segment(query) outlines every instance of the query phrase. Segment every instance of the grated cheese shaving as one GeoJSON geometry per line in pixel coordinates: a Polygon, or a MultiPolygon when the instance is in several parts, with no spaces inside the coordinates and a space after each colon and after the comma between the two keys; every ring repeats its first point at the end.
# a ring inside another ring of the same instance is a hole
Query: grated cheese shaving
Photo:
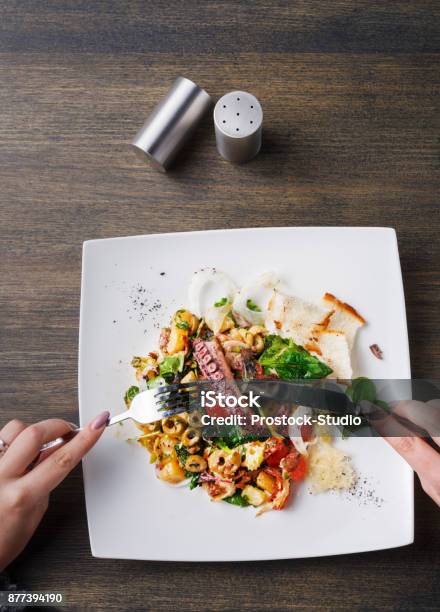
{"type": "Polygon", "coordinates": [[[316,493],[332,490],[343,490],[350,489],[354,484],[356,480],[356,476],[349,457],[340,450],[326,443],[320,443],[311,447],[309,453],[308,473],[309,477],[312,482],[312,490],[316,493]]]}

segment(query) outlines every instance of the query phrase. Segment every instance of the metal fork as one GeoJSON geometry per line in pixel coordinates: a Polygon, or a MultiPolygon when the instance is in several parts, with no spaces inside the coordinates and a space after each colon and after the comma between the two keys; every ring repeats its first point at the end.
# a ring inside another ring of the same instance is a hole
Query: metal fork
{"type": "MultiPolygon", "coordinates": [[[[187,383],[178,383],[164,386],[142,392],[136,395],[131,402],[129,409],[108,419],[107,427],[128,419],[131,419],[140,424],[147,424],[185,412],[195,411],[200,405],[200,390],[212,386],[212,381],[194,381],[187,383]]],[[[82,427],[76,426],[72,431],[45,444],[40,448],[40,453],[61,445],[68,441],[80,431],[82,427]]]]}
{"type": "Polygon", "coordinates": [[[140,424],[147,424],[185,412],[190,412],[196,409],[200,406],[200,392],[202,389],[212,387],[212,381],[194,381],[186,383],[178,383],[160,387],[156,389],[144,391],[136,395],[131,402],[129,409],[121,413],[110,418],[108,426],[113,425],[129,418],[140,424]]]}

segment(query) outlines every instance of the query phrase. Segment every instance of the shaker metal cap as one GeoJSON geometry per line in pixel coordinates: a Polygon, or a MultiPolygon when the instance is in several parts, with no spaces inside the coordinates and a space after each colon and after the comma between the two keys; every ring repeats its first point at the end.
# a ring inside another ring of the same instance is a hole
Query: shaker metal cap
{"type": "Polygon", "coordinates": [[[240,91],[234,91],[224,95],[217,103],[214,109],[214,120],[217,149],[222,157],[231,162],[240,163],[248,161],[258,153],[261,147],[262,133],[263,110],[257,98],[248,92],[240,91]]]}
{"type": "Polygon", "coordinates": [[[167,170],[179,151],[197,126],[205,113],[212,106],[212,100],[208,93],[189,79],[182,77],[178,77],[168,92],[155,108],[131,143],[135,150],[142,159],[148,158],[154,166],[163,171],[167,170]]]}

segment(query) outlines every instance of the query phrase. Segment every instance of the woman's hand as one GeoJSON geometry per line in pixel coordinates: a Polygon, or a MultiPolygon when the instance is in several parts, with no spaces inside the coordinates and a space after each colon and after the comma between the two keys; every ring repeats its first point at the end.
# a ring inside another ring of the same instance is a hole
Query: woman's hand
{"type": "MultiPolygon", "coordinates": [[[[440,506],[440,452],[421,438],[411,434],[407,436],[395,437],[384,436],[388,442],[409,464],[419,476],[424,491],[440,506]]],[[[429,432],[436,445],[440,447],[440,437],[436,434],[440,433],[440,400],[432,400],[425,403],[411,400],[397,403],[393,406],[395,413],[429,432]]]]}
{"type": "Polygon", "coordinates": [[[0,571],[4,569],[25,547],[41,520],[47,508],[50,493],[69,473],[95,444],[103,432],[109,417],[109,412],[103,412],[71,440],[41,460],[31,470],[29,467],[39,455],[40,448],[43,444],[72,431],[72,425],[60,419],[51,419],[28,426],[16,419],[6,424],[0,432],[0,439],[9,447],[0,457],[0,571]]]}

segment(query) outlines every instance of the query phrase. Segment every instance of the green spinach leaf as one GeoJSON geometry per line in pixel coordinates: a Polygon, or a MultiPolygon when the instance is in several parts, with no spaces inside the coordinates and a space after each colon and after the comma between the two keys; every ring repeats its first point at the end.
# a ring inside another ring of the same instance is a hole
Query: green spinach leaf
{"type": "Polygon", "coordinates": [[[250,505],[246,498],[241,493],[237,492],[232,495],[223,499],[223,502],[224,501],[231,504],[242,507],[246,507],[250,505]]]}
{"type": "Polygon", "coordinates": [[[238,446],[254,441],[264,439],[266,439],[254,434],[245,433],[239,426],[222,426],[221,432],[221,436],[214,439],[215,444],[220,448],[228,452],[238,446]]]}
{"type": "Polygon", "coordinates": [[[347,396],[348,394],[354,404],[358,404],[362,401],[367,401],[375,403],[377,399],[377,395],[376,388],[374,382],[370,379],[366,377],[358,377],[360,378],[353,379],[350,386],[346,390],[347,396]]]}
{"type": "Polygon", "coordinates": [[[128,390],[126,392],[124,397],[124,401],[128,407],[129,405],[135,396],[139,393],[140,393],[140,390],[138,386],[130,386],[128,390]]]}
{"type": "Polygon", "coordinates": [[[317,379],[325,377],[332,373],[332,369],[322,362],[316,357],[312,355],[304,348],[296,344],[292,339],[286,338],[286,339],[276,335],[268,335],[265,339],[265,347],[263,352],[259,359],[259,363],[264,367],[265,374],[270,375],[274,370],[279,377],[284,380],[305,379],[317,379]]]}
{"type": "Polygon", "coordinates": [[[173,378],[175,374],[183,370],[185,354],[184,351],[179,352],[174,355],[166,357],[160,365],[159,369],[160,371],[160,375],[167,381],[173,378]]]}
{"type": "Polygon", "coordinates": [[[151,379],[147,382],[148,389],[154,389],[161,386],[165,386],[167,384],[166,383],[165,379],[161,376],[156,376],[155,378],[151,379]]]}

